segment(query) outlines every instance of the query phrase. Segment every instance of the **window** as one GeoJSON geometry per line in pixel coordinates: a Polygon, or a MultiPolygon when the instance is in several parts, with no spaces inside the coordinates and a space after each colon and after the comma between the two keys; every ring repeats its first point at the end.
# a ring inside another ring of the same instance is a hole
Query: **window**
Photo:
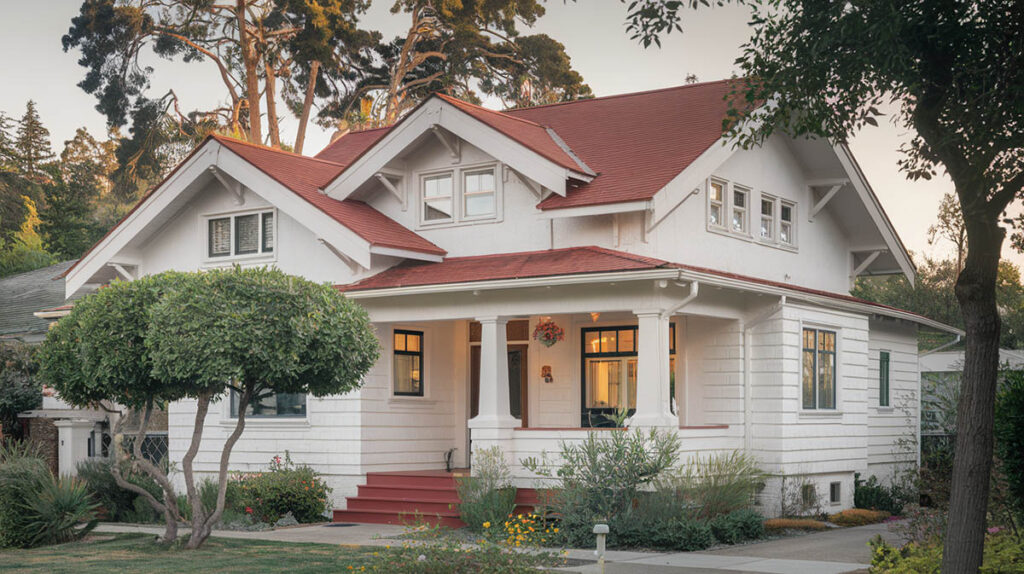
{"type": "Polygon", "coordinates": [[[725,183],[717,181],[711,181],[709,191],[709,221],[710,225],[718,227],[724,227],[724,223],[723,219],[724,215],[725,183]]]}
{"type": "Polygon", "coordinates": [[[264,212],[234,215],[208,219],[208,257],[213,258],[233,256],[244,256],[273,253],[275,240],[274,211],[264,212]]]}
{"type": "Polygon", "coordinates": [[[734,185],[732,200],[732,231],[740,233],[746,233],[747,229],[747,210],[749,191],[734,185]]]}
{"type": "Polygon", "coordinates": [[[760,237],[762,240],[773,240],[775,236],[775,213],[776,199],[768,196],[762,195],[761,200],[760,237]]]}
{"type": "MultiPolygon", "coordinates": [[[[638,354],[637,350],[638,326],[583,328],[583,408],[583,426],[607,426],[618,409],[633,410],[636,406],[638,354]]],[[[670,373],[675,371],[675,324],[670,324],[669,331],[670,373]]]]}
{"type": "Polygon", "coordinates": [[[423,219],[427,222],[450,221],[454,220],[453,197],[453,188],[452,173],[448,173],[423,178],[423,219]]]}
{"type": "MultiPolygon", "coordinates": [[[[306,413],[306,393],[267,393],[251,401],[246,410],[246,416],[260,418],[283,417],[304,417],[306,413]]],[[[230,415],[233,419],[238,417],[239,399],[237,392],[231,389],[230,394],[230,415]]]]}
{"type": "Polygon", "coordinates": [[[794,224],[794,217],[795,205],[789,202],[782,201],[780,209],[779,242],[791,246],[795,245],[794,224]]]}
{"type": "Polygon", "coordinates": [[[463,178],[463,216],[467,218],[492,217],[496,215],[496,191],[494,169],[465,172],[463,178]]]}
{"type": "Polygon", "coordinates": [[[836,333],[832,331],[804,328],[803,333],[802,372],[802,390],[803,398],[802,403],[804,409],[836,409],[836,333]]]}
{"type": "Polygon", "coordinates": [[[830,482],[830,504],[836,505],[841,504],[841,482],[830,482]]]}
{"type": "Polygon", "coordinates": [[[887,351],[879,351],[879,407],[890,407],[890,353],[887,351]]]}
{"type": "Polygon", "coordinates": [[[393,366],[394,380],[394,395],[401,396],[424,396],[423,379],[423,333],[418,331],[399,330],[395,329],[394,334],[393,366]]]}

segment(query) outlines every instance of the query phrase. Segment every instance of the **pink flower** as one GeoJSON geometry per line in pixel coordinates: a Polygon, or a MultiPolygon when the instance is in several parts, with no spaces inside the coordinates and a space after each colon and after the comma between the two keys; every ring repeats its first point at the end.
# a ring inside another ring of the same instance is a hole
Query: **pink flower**
{"type": "Polygon", "coordinates": [[[997,527],[991,527],[986,530],[990,534],[995,534],[1003,530],[1003,528],[1001,527],[995,526],[997,527]]]}

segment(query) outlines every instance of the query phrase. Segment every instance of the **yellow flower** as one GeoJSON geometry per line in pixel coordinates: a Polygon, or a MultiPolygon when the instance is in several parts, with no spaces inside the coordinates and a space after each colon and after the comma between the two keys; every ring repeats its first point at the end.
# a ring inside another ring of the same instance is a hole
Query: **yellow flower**
{"type": "Polygon", "coordinates": [[[488,522],[484,522],[482,526],[486,529],[489,528],[490,528],[491,524],[489,521],[488,522]]]}

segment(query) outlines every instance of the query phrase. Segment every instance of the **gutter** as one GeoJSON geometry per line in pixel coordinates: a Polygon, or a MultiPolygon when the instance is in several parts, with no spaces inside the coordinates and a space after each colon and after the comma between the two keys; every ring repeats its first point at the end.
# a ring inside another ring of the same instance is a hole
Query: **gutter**
{"type": "Polygon", "coordinates": [[[955,345],[959,343],[962,339],[962,335],[958,333],[953,340],[942,345],[936,348],[920,354],[919,358],[938,352],[955,345]]]}

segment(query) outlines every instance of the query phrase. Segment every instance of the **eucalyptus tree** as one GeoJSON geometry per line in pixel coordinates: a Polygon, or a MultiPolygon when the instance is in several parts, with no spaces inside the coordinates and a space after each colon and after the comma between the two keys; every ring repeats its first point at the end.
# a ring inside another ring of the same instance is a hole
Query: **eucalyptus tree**
{"type": "MultiPolygon", "coordinates": [[[[1006,209],[1021,197],[1024,186],[1024,11],[1017,0],[894,0],[836,1],[764,0],[751,3],[751,34],[736,64],[748,81],[737,81],[732,112],[722,128],[741,146],[754,146],[778,130],[797,137],[816,136],[843,143],[863,127],[877,125],[886,103],[895,109],[893,120],[914,135],[901,150],[900,168],[911,179],[929,179],[942,171],[952,180],[966,231],[967,249],[955,288],[967,335],[962,398],[958,410],[956,450],[943,568],[946,573],[975,572],[981,566],[993,448],[993,415],[997,377],[1000,322],[996,293],[1000,257],[1006,231],[1003,226],[1006,209]],[[756,102],[768,102],[753,114],[746,111],[756,102]]],[[[680,30],[685,9],[727,4],[729,0],[637,0],[627,6],[627,32],[644,45],[660,44],[660,35],[680,30]]]]}

